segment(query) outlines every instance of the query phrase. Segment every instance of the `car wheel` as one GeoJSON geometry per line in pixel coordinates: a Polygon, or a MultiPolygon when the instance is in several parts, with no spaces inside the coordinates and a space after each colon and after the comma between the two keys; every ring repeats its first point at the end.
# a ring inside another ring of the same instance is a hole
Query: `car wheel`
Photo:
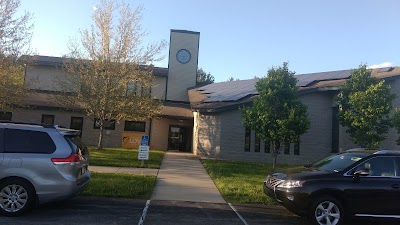
{"type": "Polygon", "coordinates": [[[22,214],[31,209],[35,201],[35,191],[32,185],[27,181],[20,179],[12,178],[14,179],[9,179],[4,181],[0,183],[0,214],[7,216],[18,216],[22,214]]]}
{"type": "Polygon", "coordinates": [[[318,225],[341,225],[344,219],[343,207],[342,207],[341,203],[334,198],[327,196],[323,196],[325,197],[320,197],[314,200],[310,208],[309,217],[313,224],[318,225]]]}

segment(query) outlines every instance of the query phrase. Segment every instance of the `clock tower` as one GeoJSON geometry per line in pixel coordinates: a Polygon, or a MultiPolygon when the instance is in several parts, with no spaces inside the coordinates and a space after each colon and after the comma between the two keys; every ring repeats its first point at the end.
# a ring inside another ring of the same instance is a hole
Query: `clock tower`
{"type": "Polygon", "coordinates": [[[171,30],[170,39],[169,57],[168,68],[168,74],[166,96],[166,100],[185,102],[189,102],[188,95],[188,88],[194,87],[196,84],[196,76],[198,64],[199,43],[200,33],[191,31],[181,30],[171,30]]]}

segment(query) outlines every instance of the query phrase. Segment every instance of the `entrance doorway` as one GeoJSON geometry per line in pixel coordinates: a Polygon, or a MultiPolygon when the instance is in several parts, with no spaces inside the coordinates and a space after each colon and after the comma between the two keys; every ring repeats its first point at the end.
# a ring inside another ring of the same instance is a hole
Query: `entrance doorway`
{"type": "Polygon", "coordinates": [[[191,127],[177,126],[170,126],[169,131],[168,151],[169,150],[176,150],[184,152],[191,152],[191,135],[192,129],[191,127]]]}

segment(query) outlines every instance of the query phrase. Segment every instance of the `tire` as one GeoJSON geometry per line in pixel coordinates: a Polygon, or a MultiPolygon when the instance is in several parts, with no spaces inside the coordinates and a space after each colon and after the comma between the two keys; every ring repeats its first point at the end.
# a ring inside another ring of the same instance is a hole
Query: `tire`
{"type": "Polygon", "coordinates": [[[343,223],[344,219],[344,211],[342,205],[339,201],[332,197],[328,196],[322,196],[317,198],[313,201],[309,210],[309,218],[313,224],[318,225],[340,225],[343,223]]]}
{"type": "Polygon", "coordinates": [[[31,183],[25,180],[16,178],[12,178],[4,181],[0,183],[0,214],[11,217],[18,216],[22,215],[28,211],[33,207],[35,200],[35,190],[31,183]]]}

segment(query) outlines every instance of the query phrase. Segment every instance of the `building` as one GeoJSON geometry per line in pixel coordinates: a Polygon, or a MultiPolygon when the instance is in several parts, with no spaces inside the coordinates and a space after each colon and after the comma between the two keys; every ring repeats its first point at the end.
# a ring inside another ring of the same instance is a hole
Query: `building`
{"type": "MultiPolygon", "coordinates": [[[[200,32],[196,32],[180,30],[171,30],[168,68],[154,68],[153,73],[155,80],[151,95],[164,101],[163,109],[159,115],[147,121],[121,121],[113,123],[106,127],[103,142],[106,147],[120,147],[137,148],[142,135],[149,135],[151,148],[162,150],[177,150],[191,152],[192,148],[193,116],[188,99],[187,89],[196,86],[196,76],[198,60],[200,32]]],[[[55,104],[50,95],[64,90],[59,81],[68,79],[68,74],[61,68],[64,58],[43,56],[23,56],[30,59],[25,67],[25,84],[33,93],[28,96],[26,100],[31,107],[17,109],[11,112],[0,113],[0,119],[25,122],[55,124],[76,129],[82,130],[82,139],[89,145],[97,145],[100,130],[96,123],[96,118],[90,118],[86,116],[79,110],[71,110],[55,104]]]]}
{"type": "MultiPolygon", "coordinates": [[[[254,132],[244,127],[241,122],[241,114],[239,107],[251,102],[251,97],[258,94],[255,87],[256,79],[246,80],[217,83],[189,90],[189,95],[194,117],[194,145],[193,150],[195,154],[210,157],[223,159],[249,161],[272,161],[271,144],[261,142],[254,132]]],[[[308,132],[301,136],[301,143],[290,143],[290,148],[286,148],[278,158],[279,162],[300,164],[309,163],[333,153],[358,146],[351,142],[345,128],[339,125],[337,116],[338,112],[338,106],[335,99],[345,81],[349,78],[351,70],[297,75],[300,99],[308,108],[309,118],[311,123],[308,132]]],[[[393,107],[400,107],[400,67],[393,68],[373,69],[372,76],[384,79],[386,84],[391,86],[393,92],[398,96],[393,103],[393,107]]],[[[396,145],[397,134],[395,130],[391,129],[386,140],[382,143],[381,147],[395,149],[400,147],[396,145]]]]}
{"type": "MultiPolygon", "coordinates": [[[[199,41],[200,33],[196,32],[180,30],[171,30],[168,68],[154,68],[155,84],[151,91],[151,95],[164,101],[163,109],[159,115],[147,121],[130,121],[124,120],[110,124],[106,129],[103,142],[105,147],[120,147],[137,148],[142,135],[148,135],[151,149],[184,151],[207,157],[232,160],[257,161],[272,161],[271,145],[262,142],[253,132],[242,125],[239,107],[251,102],[251,98],[258,93],[255,88],[256,79],[216,83],[203,86],[196,86],[196,75],[199,52],[199,41]]],[[[302,135],[300,143],[291,143],[289,148],[284,150],[279,157],[279,162],[303,164],[311,162],[343,149],[357,147],[351,141],[344,127],[340,126],[337,118],[338,108],[335,98],[344,83],[350,76],[350,70],[337,71],[297,75],[300,98],[307,107],[311,123],[310,128],[306,134],[302,135]]],[[[96,124],[96,118],[89,118],[78,110],[67,109],[61,105],[57,105],[51,100],[50,95],[56,92],[64,91],[55,81],[69,78],[68,74],[60,68],[64,58],[41,56],[34,56],[26,66],[25,73],[25,85],[34,92],[26,99],[31,107],[18,109],[11,112],[0,112],[0,120],[7,120],[38,123],[56,124],[67,127],[82,130],[82,139],[89,145],[97,145],[99,133],[99,128],[96,124]]],[[[385,80],[398,97],[394,102],[394,107],[400,107],[400,67],[392,68],[374,69],[372,75],[385,80]]],[[[394,141],[398,138],[396,131],[391,129],[387,139],[381,145],[385,148],[398,148],[394,141]]]]}

